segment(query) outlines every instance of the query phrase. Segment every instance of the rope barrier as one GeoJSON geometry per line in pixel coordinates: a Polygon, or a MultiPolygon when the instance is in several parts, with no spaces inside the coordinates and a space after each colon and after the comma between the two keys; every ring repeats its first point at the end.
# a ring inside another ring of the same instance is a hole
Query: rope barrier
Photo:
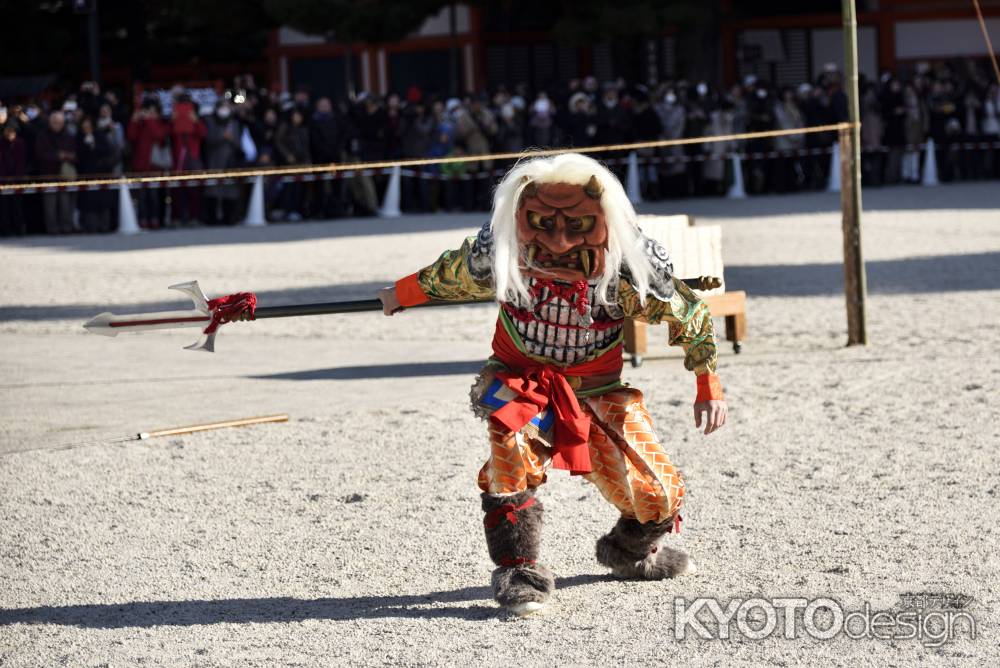
{"type": "Polygon", "coordinates": [[[477,155],[339,164],[335,163],[308,166],[205,171],[149,176],[127,176],[91,179],[79,179],[17,183],[0,183],[0,195],[26,191],[35,192],[78,190],[105,186],[109,187],[185,182],[179,185],[190,185],[218,180],[222,183],[233,183],[224,179],[247,180],[261,176],[288,176],[308,174],[334,174],[344,172],[359,172],[363,175],[377,173],[369,170],[382,170],[429,165],[506,160],[551,156],[566,153],[597,153],[755,139],[845,130],[853,126],[846,122],[813,127],[740,133],[714,136],[638,142],[575,148],[563,148],[477,155]]]}
{"type": "MultiPolygon", "coordinates": [[[[239,176],[223,176],[216,173],[188,172],[166,181],[162,178],[149,180],[114,178],[83,181],[29,182],[13,184],[0,183],[0,195],[20,193],[24,194],[113,190],[124,184],[128,187],[176,188],[180,187],[225,185],[250,182],[260,176],[270,177],[283,183],[326,181],[342,178],[390,174],[391,168],[308,171],[303,168],[294,173],[275,173],[276,170],[257,170],[241,172],[239,176]]],[[[753,160],[828,155],[833,152],[832,146],[819,148],[744,152],[737,151],[713,154],[662,156],[637,156],[637,163],[642,166],[678,163],[699,163],[715,161],[729,161],[734,157],[744,160],[753,160]]],[[[400,169],[400,177],[449,182],[496,178],[505,170],[494,169],[448,175],[413,169],[400,169]]],[[[955,142],[939,146],[939,149],[981,150],[1000,149],[1000,141],[987,142],[955,142]]],[[[889,147],[883,146],[862,150],[862,155],[887,154],[893,151],[925,152],[927,143],[889,147]]],[[[627,166],[628,157],[605,159],[605,165],[627,166]]],[[[477,156],[475,161],[483,161],[487,157],[477,156]]]]}

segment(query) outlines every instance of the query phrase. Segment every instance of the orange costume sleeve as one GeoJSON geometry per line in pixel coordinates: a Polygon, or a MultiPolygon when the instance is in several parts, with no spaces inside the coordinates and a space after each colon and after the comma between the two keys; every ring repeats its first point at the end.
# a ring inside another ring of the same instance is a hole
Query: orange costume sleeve
{"type": "Polygon", "coordinates": [[[715,400],[724,400],[724,394],[719,376],[713,373],[706,373],[696,376],[696,381],[697,389],[696,402],[715,400]]]}
{"type": "Polygon", "coordinates": [[[413,307],[431,300],[425,293],[421,289],[418,277],[419,271],[396,281],[395,286],[397,299],[401,306],[406,307],[413,307]]]}

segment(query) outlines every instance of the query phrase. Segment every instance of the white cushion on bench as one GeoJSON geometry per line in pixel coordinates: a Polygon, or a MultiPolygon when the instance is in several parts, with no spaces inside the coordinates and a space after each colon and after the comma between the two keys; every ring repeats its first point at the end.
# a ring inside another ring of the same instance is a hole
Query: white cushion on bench
{"type": "Polygon", "coordinates": [[[671,216],[659,216],[645,215],[639,217],[639,224],[644,233],[662,244],[667,250],[673,263],[675,277],[694,278],[702,276],[715,276],[722,280],[722,287],[709,291],[696,291],[700,297],[725,293],[724,269],[722,259],[721,227],[717,225],[691,226],[687,215],[671,216]]]}

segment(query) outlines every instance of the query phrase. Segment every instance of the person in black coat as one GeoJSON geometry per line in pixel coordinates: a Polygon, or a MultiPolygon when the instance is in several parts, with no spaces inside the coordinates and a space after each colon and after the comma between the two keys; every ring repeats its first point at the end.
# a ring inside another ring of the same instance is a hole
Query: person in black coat
{"type": "Polygon", "coordinates": [[[889,149],[885,169],[885,183],[898,183],[901,176],[901,162],[906,139],[905,127],[906,113],[901,82],[893,76],[887,82],[882,94],[881,107],[884,128],[883,143],[889,149]]]}
{"type": "MultiPolygon", "coordinates": [[[[80,122],[76,139],[77,168],[81,177],[85,178],[93,176],[110,174],[119,157],[104,132],[97,131],[92,118],[85,115],[80,122]]],[[[114,206],[115,192],[110,190],[98,190],[90,191],[84,190],[78,194],[78,205],[81,228],[86,233],[110,232],[112,228],[111,216],[114,206]]]]}
{"type": "MultiPolygon", "coordinates": [[[[9,119],[3,127],[0,137],[0,179],[11,179],[26,178],[28,171],[28,150],[26,141],[18,135],[20,127],[16,120],[9,119]]],[[[0,236],[14,235],[19,236],[26,233],[26,219],[24,214],[23,201],[24,195],[20,193],[0,195],[0,236]]]]}
{"type": "MultiPolygon", "coordinates": [[[[344,124],[335,112],[329,98],[323,97],[317,100],[310,124],[310,150],[315,164],[327,164],[343,161],[345,135],[346,135],[344,124]]],[[[316,203],[315,213],[323,217],[331,217],[340,213],[343,208],[343,202],[340,194],[342,183],[335,184],[331,181],[320,181],[313,186],[316,203]]]]}

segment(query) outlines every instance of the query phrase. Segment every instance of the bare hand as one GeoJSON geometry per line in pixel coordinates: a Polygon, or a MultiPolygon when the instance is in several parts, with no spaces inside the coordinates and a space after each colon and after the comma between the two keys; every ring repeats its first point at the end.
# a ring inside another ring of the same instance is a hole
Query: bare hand
{"type": "Polygon", "coordinates": [[[387,287],[379,290],[378,297],[383,305],[383,315],[390,316],[404,309],[403,308],[397,299],[395,287],[387,287]]]}
{"type": "Polygon", "coordinates": [[[694,412],[696,428],[701,428],[702,424],[703,414],[705,417],[705,425],[704,434],[707,435],[721,428],[726,422],[728,411],[726,402],[723,400],[708,400],[694,403],[694,412]]]}

